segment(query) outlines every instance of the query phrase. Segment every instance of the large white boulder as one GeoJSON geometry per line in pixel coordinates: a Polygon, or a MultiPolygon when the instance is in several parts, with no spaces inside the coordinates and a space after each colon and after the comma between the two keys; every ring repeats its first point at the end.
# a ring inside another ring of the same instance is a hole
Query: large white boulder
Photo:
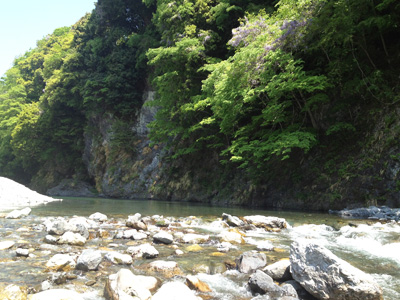
{"type": "Polygon", "coordinates": [[[383,298],[381,289],[371,276],[354,267],[347,262],[334,255],[331,251],[320,245],[303,241],[292,243],[290,251],[291,271],[293,278],[298,282],[311,294],[319,299],[352,300],[382,300],[383,298]]]}
{"type": "Polygon", "coordinates": [[[201,300],[201,298],[196,296],[194,292],[187,287],[184,283],[180,282],[168,282],[164,284],[163,285],[151,299],[152,300],[201,300]]]}

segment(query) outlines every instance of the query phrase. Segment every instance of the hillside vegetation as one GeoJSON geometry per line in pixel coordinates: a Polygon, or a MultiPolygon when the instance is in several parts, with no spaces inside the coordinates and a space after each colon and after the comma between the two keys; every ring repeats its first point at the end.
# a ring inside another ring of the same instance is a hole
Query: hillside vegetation
{"type": "Polygon", "coordinates": [[[351,0],[347,1],[301,0],[264,1],[214,0],[98,0],[95,9],[71,27],[59,28],[38,42],[37,47],[17,58],[0,82],[0,174],[44,191],[57,185],[65,178],[92,183],[98,193],[115,197],[143,197],[292,208],[325,209],[357,204],[379,204],[400,205],[400,148],[399,139],[400,61],[400,3],[395,0],[351,0]],[[147,133],[142,121],[144,111],[157,111],[147,133]]]}

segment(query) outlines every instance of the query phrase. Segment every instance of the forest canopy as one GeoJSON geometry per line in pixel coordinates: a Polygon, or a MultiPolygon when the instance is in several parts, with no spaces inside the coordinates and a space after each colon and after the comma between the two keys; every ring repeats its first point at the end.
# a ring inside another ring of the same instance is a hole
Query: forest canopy
{"type": "Polygon", "coordinates": [[[95,9],[72,26],[60,28],[37,42],[37,47],[14,60],[13,66],[0,81],[0,175],[27,182],[45,169],[57,170],[64,178],[86,173],[82,160],[85,133],[91,130],[91,119],[109,114],[127,123],[135,119],[143,101],[143,92],[154,88],[157,96],[151,105],[159,109],[151,126],[150,138],[154,144],[161,144],[168,148],[170,158],[195,157],[199,152],[216,154],[220,163],[243,169],[254,183],[263,177],[272,164],[292,159],[301,161],[312,149],[345,145],[363,135],[376,115],[389,106],[399,105],[400,40],[394,37],[399,35],[400,3],[395,0],[351,0],[347,1],[301,0],[260,1],[215,0],[98,0],[95,9]]]}

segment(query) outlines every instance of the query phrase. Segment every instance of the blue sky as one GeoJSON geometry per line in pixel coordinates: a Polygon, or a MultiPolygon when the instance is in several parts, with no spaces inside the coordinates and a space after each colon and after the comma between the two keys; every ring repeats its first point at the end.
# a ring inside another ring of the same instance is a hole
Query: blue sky
{"type": "Polygon", "coordinates": [[[96,0],[0,0],[0,77],[10,68],[15,57],[23,54],[31,48],[36,47],[36,42],[52,32],[57,28],[65,26],[70,26],[77,22],[85,13],[90,12],[94,9],[96,0]]]}

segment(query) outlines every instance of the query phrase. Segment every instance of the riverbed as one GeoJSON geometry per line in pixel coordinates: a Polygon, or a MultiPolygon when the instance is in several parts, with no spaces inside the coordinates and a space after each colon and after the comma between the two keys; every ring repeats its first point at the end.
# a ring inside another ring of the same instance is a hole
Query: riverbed
{"type": "MultiPolygon", "coordinates": [[[[0,240],[12,240],[21,245],[26,245],[35,250],[32,257],[24,258],[16,257],[15,251],[0,251],[0,283],[5,284],[13,283],[34,288],[49,278],[43,267],[54,252],[41,248],[41,244],[46,234],[42,225],[47,219],[57,217],[88,216],[96,212],[107,214],[109,222],[105,227],[111,234],[117,232],[119,228],[123,227],[128,216],[139,212],[142,216],[164,216],[169,220],[172,230],[211,235],[211,241],[200,245],[201,251],[187,251],[188,245],[178,244],[173,248],[167,245],[157,245],[156,249],[160,252],[158,259],[177,261],[184,274],[197,274],[201,280],[209,284],[213,291],[210,299],[251,299],[251,293],[245,288],[249,275],[239,274],[235,271],[227,269],[226,262],[233,261],[244,251],[255,250],[265,241],[269,241],[274,247],[274,251],[265,251],[269,264],[280,259],[289,257],[289,246],[294,240],[305,239],[322,244],[338,256],[372,276],[382,287],[385,299],[400,299],[400,224],[393,222],[384,224],[375,221],[354,219],[344,219],[334,215],[288,211],[274,211],[250,209],[235,207],[220,207],[197,204],[148,200],[125,200],[90,198],[67,198],[60,202],[53,202],[32,208],[31,215],[23,219],[13,220],[0,218],[0,240]],[[262,230],[250,230],[245,232],[245,244],[238,245],[227,253],[216,255],[217,236],[224,230],[221,218],[222,212],[236,216],[261,215],[285,218],[291,227],[278,232],[269,232],[262,230]],[[185,254],[178,256],[174,255],[177,246],[185,254]]],[[[97,272],[77,273],[77,278],[62,285],[85,293],[85,299],[103,299],[102,295],[105,279],[108,274],[118,271],[122,266],[106,266],[97,272]],[[95,284],[91,286],[84,284],[93,279],[95,284]]],[[[94,236],[82,248],[99,248],[123,251],[128,247],[129,240],[114,240],[109,236],[94,236]]],[[[148,261],[136,260],[129,268],[140,274],[146,273],[142,268],[148,261]]],[[[63,252],[80,252],[79,247],[61,246],[63,252]]]]}

